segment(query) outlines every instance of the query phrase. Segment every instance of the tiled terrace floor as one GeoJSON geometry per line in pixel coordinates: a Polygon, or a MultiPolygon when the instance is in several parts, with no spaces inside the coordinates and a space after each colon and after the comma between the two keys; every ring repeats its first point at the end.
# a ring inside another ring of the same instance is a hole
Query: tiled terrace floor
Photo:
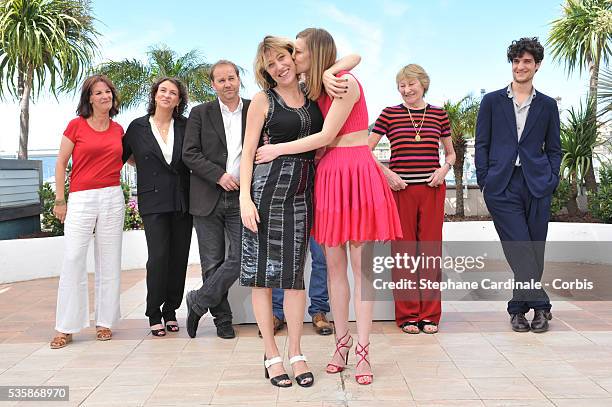
{"type": "MultiPolygon", "coordinates": [[[[373,386],[360,386],[355,383],[352,366],[340,375],[327,375],[323,370],[333,348],[333,338],[317,336],[310,325],[306,323],[303,349],[316,376],[316,384],[311,388],[277,389],[263,378],[261,362],[262,345],[254,325],[237,326],[238,337],[231,341],[216,338],[210,318],[202,319],[197,339],[190,339],[184,329],[165,338],[151,338],[143,312],[145,293],[144,270],[123,272],[122,309],[124,318],[114,330],[113,341],[95,342],[93,329],[84,330],[66,349],[50,350],[47,344],[53,332],[57,279],[45,279],[0,286],[0,385],[70,385],[70,405],[141,406],[176,405],[277,406],[290,407],[361,406],[612,406],[612,302],[554,302],[554,320],[547,334],[518,334],[510,331],[503,303],[477,302],[445,303],[441,332],[436,335],[408,335],[400,333],[392,322],[375,322],[372,346],[375,380],[373,386]]],[[[198,286],[198,273],[195,268],[189,271],[187,287],[198,286]]],[[[281,348],[287,343],[285,330],[276,337],[281,348]]],[[[59,402],[41,402],[43,406],[63,405],[59,402]]],[[[183,328],[185,311],[183,307],[180,322],[183,328]]]]}

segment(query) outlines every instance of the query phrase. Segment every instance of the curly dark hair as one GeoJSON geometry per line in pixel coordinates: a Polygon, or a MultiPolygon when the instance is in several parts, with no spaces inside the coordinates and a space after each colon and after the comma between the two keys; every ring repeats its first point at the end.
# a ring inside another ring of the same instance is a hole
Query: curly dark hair
{"type": "Polygon", "coordinates": [[[540,43],[537,37],[524,37],[519,40],[514,40],[508,48],[507,53],[508,62],[512,62],[515,58],[519,58],[526,52],[530,53],[534,58],[536,64],[540,63],[544,57],[544,48],[540,43]]]}
{"type": "Polygon", "coordinates": [[[156,108],[155,98],[159,87],[163,82],[168,81],[174,84],[178,88],[179,92],[179,96],[180,102],[173,111],[173,118],[177,119],[183,115],[187,107],[188,101],[188,95],[187,90],[185,86],[179,79],[172,77],[163,77],[159,79],[152,85],[149,98],[149,102],[147,112],[150,115],[154,115],[156,108]]]}

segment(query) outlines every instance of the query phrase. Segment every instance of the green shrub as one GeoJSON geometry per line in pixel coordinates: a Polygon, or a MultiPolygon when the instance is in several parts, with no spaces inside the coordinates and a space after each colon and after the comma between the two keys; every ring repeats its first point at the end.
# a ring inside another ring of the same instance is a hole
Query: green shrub
{"type": "Polygon", "coordinates": [[[596,192],[588,194],[588,204],[589,212],[595,217],[606,223],[612,223],[612,165],[604,165],[600,171],[600,183],[596,192]]]}
{"type": "Polygon", "coordinates": [[[126,202],[125,211],[124,230],[143,229],[142,219],[139,213],[137,199],[131,198],[126,202]]]}
{"type": "Polygon", "coordinates": [[[570,184],[569,180],[565,179],[561,179],[558,186],[553,194],[551,204],[551,215],[556,215],[562,209],[566,207],[569,199],[570,188],[570,184]]]}
{"type": "Polygon", "coordinates": [[[606,164],[604,165],[603,165],[599,172],[600,181],[600,185],[612,185],[612,164],[606,164]]]}
{"type": "Polygon", "coordinates": [[[590,213],[595,217],[606,223],[612,223],[612,185],[600,185],[596,193],[589,193],[589,199],[588,204],[590,213]]]}
{"type": "Polygon", "coordinates": [[[121,185],[124,197],[125,207],[124,230],[130,230],[143,229],[142,219],[139,213],[138,208],[137,200],[131,197],[131,193],[130,186],[126,183],[122,181],[121,185]]]}
{"type": "MultiPolygon", "coordinates": [[[[41,230],[48,232],[53,236],[59,236],[63,235],[64,225],[53,215],[53,209],[55,198],[55,192],[52,186],[49,182],[44,182],[42,186],[40,187],[39,192],[43,207],[41,222],[41,230]]],[[[66,182],[66,197],[68,197],[67,186],[66,182]]]]}
{"type": "MultiPolygon", "coordinates": [[[[55,191],[50,183],[45,182],[38,191],[43,205],[43,209],[41,221],[41,230],[50,232],[52,236],[61,236],[64,232],[64,225],[53,215],[53,209],[55,198],[55,191]]],[[[125,211],[124,230],[143,229],[141,216],[138,211],[138,207],[136,199],[131,197],[130,188],[127,183],[123,182],[121,184],[124,197],[125,207],[125,211]]],[[[69,174],[72,166],[67,167],[67,175],[64,187],[66,200],[67,202],[69,197],[68,191],[69,189],[69,174]]]]}

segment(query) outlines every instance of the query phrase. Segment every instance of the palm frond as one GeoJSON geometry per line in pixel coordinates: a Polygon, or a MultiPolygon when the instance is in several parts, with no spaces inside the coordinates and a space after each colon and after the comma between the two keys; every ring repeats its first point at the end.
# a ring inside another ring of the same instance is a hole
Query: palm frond
{"type": "Polygon", "coordinates": [[[563,7],[563,16],[551,22],[551,28],[547,44],[550,48],[553,59],[563,63],[568,75],[577,70],[581,73],[591,62],[597,65],[601,62],[607,63],[611,53],[610,44],[612,33],[612,13],[610,0],[567,0],[563,7]]]}
{"type": "Polygon", "coordinates": [[[130,109],[139,105],[139,104],[147,101],[151,75],[149,68],[144,65],[139,61],[135,59],[127,60],[116,62],[112,61],[104,63],[97,67],[97,72],[107,75],[117,88],[122,108],[130,109]]]}
{"type": "MultiPolygon", "coordinates": [[[[182,57],[177,58],[177,53],[164,44],[158,44],[160,45],[151,46],[147,54],[149,59],[149,63],[153,79],[166,76],[171,77],[180,77],[180,68],[178,64],[182,57]]],[[[187,55],[193,54],[195,51],[191,50],[187,55]]]]}
{"type": "Polygon", "coordinates": [[[605,68],[600,71],[599,75],[598,84],[598,101],[603,104],[603,108],[602,115],[606,115],[612,113],[612,72],[609,68],[605,68]]]}
{"type": "MultiPolygon", "coordinates": [[[[184,83],[187,89],[190,102],[203,102],[213,100],[216,96],[210,82],[209,75],[211,65],[206,63],[198,50],[192,50],[181,56],[164,44],[150,46],[147,52],[148,59],[147,64],[133,59],[128,59],[121,61],[111,61],[101,65],[98,70],[108,75],[114,82],[121,96],[123,107],[131,108],[147,101],[149,89],[153,82],[160,77],[175,77],[184,83]]],[[[0,67],[3,61],[0,57],[0,67]]]]}
{"type": "Polygon", "coordinates": [[[89,2],[77,0],[3,0],[0,4],[0,62],[0,93],[18,97],[19,91],[18,77],[27,78],[30,72],[34,96],[38,95],[46,85],[53,94],[74,89],[91,67],[91,61],[97,53],[96,39],[99,34],[94,27],[89,2]]]}
{"type": "Polygon", "coordinates": [[[463,98],[456,102],[447,101],[444,105],[444,109],[448,115],[451,127],[451,134],[455,143],[462,142],[474,135],[477,115],[479,107],[479,102],[471,94],[463,97],[463,98]]]}

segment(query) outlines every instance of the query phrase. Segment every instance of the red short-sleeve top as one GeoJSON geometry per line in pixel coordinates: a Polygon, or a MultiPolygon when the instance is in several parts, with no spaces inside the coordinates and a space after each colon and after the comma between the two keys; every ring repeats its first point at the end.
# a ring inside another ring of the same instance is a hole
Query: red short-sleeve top
{"type": "Polygon", "coordinates": [[[122,160],[122,139],[124,132],[122,126],[111,120],[107,129],[103,131],[94,130],[88,123],[86,119],[79,116],[69,122],[64,135],[74,143],[72,155],[72,171],[70,177],[70,192],[102,188],[120,185],[120,172],[123,165],[122,160]]]}

